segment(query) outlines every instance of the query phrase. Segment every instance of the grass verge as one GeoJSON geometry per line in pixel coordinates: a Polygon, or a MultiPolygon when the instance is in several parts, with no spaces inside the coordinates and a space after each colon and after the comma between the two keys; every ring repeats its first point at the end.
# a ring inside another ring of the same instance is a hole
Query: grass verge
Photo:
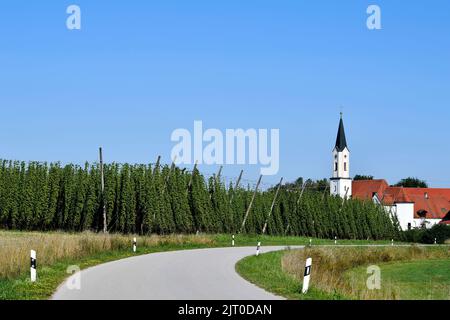
{"type": "MultiPolygon", "coordinates": [[[[143,254],[166,251],[221,247],[231,246],[231,235],[184,235],[152,236],[138,237],[138,252],[135,254],[131,252],[132,235],[81,233],[74,234],[57,232],[26,232],[0,231],[0,299],[14,300],[19,299],[48,299],[68,275],[66,271],[69,266],[75,265],[83,269],[103,263],[143,254]],[[37,251],[38,265],[38,283],[29,283],[29,257],[31,248],[37,251]]],[[[256,246],[257,241],[261,241],[263,245],[305,245],[309,243],[310,238],[298,237],[281,237],[246,235],[237,235],[236,240],[236,246],[256,246]]],[[[366,244],[375,243],[380,244],[387,243],[387,241],[382,242],[349,240],[341,240],[338,244],[366,244]]],[[[313,239],[314,244],[332,245],[335,240],[319,239],[313,239]]]]}
{"type": "Polygon", "coordinates": [[[345,298],[337,294],[331,294],[312,288],[308,295],[301,294],[301,282],[294,276],[284,271],[282,267],[281,261],[286,252],[284,251],[277,251],[257,256],[252,256],[242,259],[236,266],[236,270],[243,278],[267,291],[279,296],[284,297],[290,300],[339,300],[345,298]]]}
{"type": "Polygon", "coordinates": [[[66,273],[69,266],[75,265],[82,270],[93,266],[108,262],[145,254],[186,249],[191,249],[206,248],[207,245],[195,244],[189,245],[162,245],[158,247],[137,250],[136,254],[130,251],[118,250],[101,252],[81,258],[65,258],[47,266],[38,267],[38,281],[32,284],[27,273],[14,278],[6,279],[0,279],[0,300],[42,300],[50,298],[58,287],[70,274],[66,273]]]}
{"type": "Polygon", "coordinates": [[[411,246],[409,247],[317,247],[281,252],[274,252],[258,256],[249,257],[237,263],[236,270],[247,280],[273,293],[290,299],[305,300],[349,300],[353,299],[372,300],[429,299],[450,299],[450,287],[448,281],[448,267],[450,263],[449,247],[423,247],[411,246]],[[380,267],[382,276],[382,285],[381,290],[368,290],[366,284],[368,276],[367,267],[375,264],[380,267]],[[313,257],[313,270],[311,278],[311,289],[307,295],[300,294],[305,262],[308,257],[313,257]]]}

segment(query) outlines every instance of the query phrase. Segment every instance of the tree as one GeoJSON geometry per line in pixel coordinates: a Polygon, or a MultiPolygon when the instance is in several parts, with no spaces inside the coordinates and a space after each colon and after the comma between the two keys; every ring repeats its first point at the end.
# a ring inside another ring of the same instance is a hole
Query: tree
{"type": "Polygon", "coordinates": [[[421,241],[422,243],[431,244],[433,244],[436,240],[436,243],[440,244],[444,244],[449,238],[450,240],[450,228],[447,226],[442,224],[438,224],[429,229],[424,232],[421,241]]]}
{"type": "Polygon", "coordinates": [[[393,186],[397,187],[416,188],[428,188],[428,184],[424,181],[417,178],[411,177],[409,177],[402,180],[393,186]]]}
{"type": "Polygon", "coordinates": [[[324,192],[328,189],[329,191],[329,183],[328,179],[324,178],[325,179],[318,180],[314,180],[308,179],[306,182],[307,187],[308,189],[320,192],[324,192]]]}
{"type": "MultiPolygon", "coordinates": [[[[298,190],[302,188],[304,181],[303,177],[299,177],[293,182],[288,182],[281,186],[280,191],[287,190],[298,190]]],[[[278,184],[268,189],[268,191],[276,191],[277,187],[278,189],[278,184]]]]}
{"type": "Polygon", "coordinates": [[[364,180],[372,180],[375,178],[371,175],[361,175],[357,174],[357,176],[356,174],[353,180],[355,181],[364,180]]]}

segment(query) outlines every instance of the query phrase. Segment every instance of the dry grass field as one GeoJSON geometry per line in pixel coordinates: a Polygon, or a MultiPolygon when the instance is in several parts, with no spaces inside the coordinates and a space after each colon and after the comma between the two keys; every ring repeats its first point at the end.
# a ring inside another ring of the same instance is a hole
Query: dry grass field
{"type": "MultiPolygon", "coordinates": [[[[12,278],[29,271],[30,250],[37,250],[37,259],[39,267],[49,266],[61,260],[68,258],[74,259],[86,257],[106,251],[110,251],[131,250],[133,235],[128,236],[115,234],[99,234],[88,232],[73,234],[56,232],[52,233],[8,232],[0,231],[0,279],[5,278],[12,278]]],[[[214,240],[210,237],[189,235],[178,235],[158,236],[154,236],[138,237],[138,248],[149,248],[165,246],[200,245],[210,246],[214,244],[214,240]]]]}
{"type": "MultiPolygon", "coordinates": [[[[414,262],[420,266],[420,262],[436,261],[436,267],[442,268],[437,265],[441,263],[443,267],[447,266],[447,271],[436,269],[436,273],[441,271],[444,276],[450,269],[450,247],[426,247],[410,246],[408,247],[372,247],[360,248],[356,247],[338,248],[310,248],[288,252],[281,258],[282,269],[287,273],[295,277],[300,283],[303,278],[305,260],[309,257],[313,257],[313,270],[311,281],[316,289],[331,294],[338,293],[347,297],[365,300],[375,299],[380,300],[396,300],[404,298],[404,292],[400,292],[398,282],[400,277],[411,284],[420,280],[417,274],[405,268],[404,272],[400,272],[389,278],[383,277],[381,290],[369,290],[366,285],[367,274],[366,267],[372,265],[380,265],[385,276],[390,265],[397,265],[402,262],[407,263],[414,262]]],[[[447,278],[437,279],[438,283],[431,285],[447,286],[447,278]]],[[[443,299],[450,298],[444,293],[443,299]]],[[[428,273],[433,272],[428,268],[428,273]]]]}

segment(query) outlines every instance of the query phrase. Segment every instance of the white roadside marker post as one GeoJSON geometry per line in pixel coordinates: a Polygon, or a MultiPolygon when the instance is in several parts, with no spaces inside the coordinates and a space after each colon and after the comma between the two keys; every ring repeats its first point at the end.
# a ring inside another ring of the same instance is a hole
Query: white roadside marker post
{"type": "Polygon", "coordinates": [[[260,252],[261,242],[258,242],[257,246],[256,255],[257,256],[259,256],[260,252]]]}
{"type": "Polygon", "coordinates": [[[394,245],[394,239],[392,239],[391,244],[393,247],[394,245]]]}
{"type": "Polygon", "coordinates": [[[135,237],[133,240],[133,252],[136,253],[137,249],[137,240],[135,237]]]}
{"type": "Polygon", "coordinates": [[[435,238],[434,244],[437,245],[437,238],[435,238]]]}
{"type": "Polygon", "coordinates": [[[312,239],[310,239],[309,242],[309,246],[312,247],[312,239]]]}
{"type": "Polygon", "coordinates": [[[236,246],[235,245],[235,236],[233,233],[232,238],[232,247],[236,246]]]}
{"type": "Polygon", "coordinates": [[[336,246],[337,244],[337,236],[335,236],[335,242],[334,242],[336,246]]]}
{"type": "Polygon", "coordinates": [[[308,258],[306,262],[303,285],[302,292],[303,294],[307,294],[309,287],[311,273],[312,265],[312,258],[308,258]]]}
{"type": "Polygon", "coordinates": [[[36,282],[37,276],[37,270],[36,251],[32,250],[31,249],[30,260],[30,272],[31,282],[36,282]]]}

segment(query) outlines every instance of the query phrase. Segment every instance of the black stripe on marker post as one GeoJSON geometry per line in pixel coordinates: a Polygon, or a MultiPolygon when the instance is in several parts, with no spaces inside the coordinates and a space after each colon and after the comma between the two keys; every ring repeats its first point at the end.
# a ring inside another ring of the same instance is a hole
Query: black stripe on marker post
{"type": "Polygon", "coordinates": [[[305,268],[305,271],[304,275],[305,277],[310,275],[311,273],[311,266],[309,266],[305,268]]]}
{"type": "Polygon", "coordinates": [[[31,250],[30,253],[30,278],[31,282],[36,282],[37,274],[37,255],[35,250],[31,250]]]}

